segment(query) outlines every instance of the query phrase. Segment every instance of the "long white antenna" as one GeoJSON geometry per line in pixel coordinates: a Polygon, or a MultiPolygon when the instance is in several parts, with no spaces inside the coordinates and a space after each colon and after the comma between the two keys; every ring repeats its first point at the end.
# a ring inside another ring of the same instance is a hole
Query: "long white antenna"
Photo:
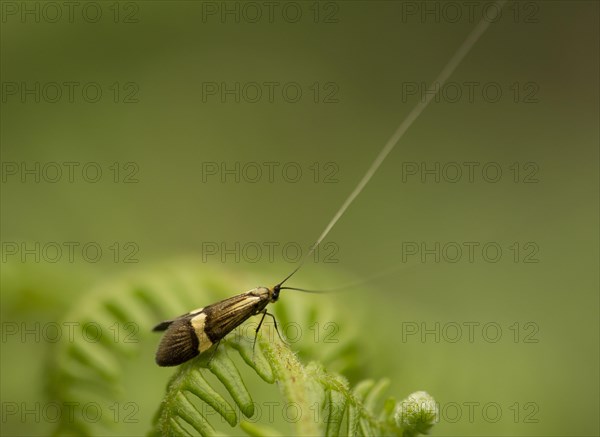
{"type": "Polygon", "coordinates": [[[443,68],[432,84],[428,88],[425,98],[421,99],[401,123],[379,153],[363,177],[338,210],[319,237],[291,274],[278,284],[281,285],[297,272],[331,230],[347,209],[361,192],[381,165],[385,159],[409,128],[437,94],[449,77],[455,70],[489,26],[490,22],[495,21],[507,0],[499,0],[495,2],[495,12],[488,16],[483,17],[443,68]]]}

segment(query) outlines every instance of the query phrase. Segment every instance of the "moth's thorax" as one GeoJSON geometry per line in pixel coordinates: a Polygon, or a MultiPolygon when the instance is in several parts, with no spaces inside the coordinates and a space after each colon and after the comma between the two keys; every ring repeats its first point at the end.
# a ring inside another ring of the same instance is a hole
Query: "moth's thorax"
{"type": "Polygon", "coordinates": [[[276,302],[279,296],[279,291],[276,287],[270,288],[260,286],[256,288],[249,291],[248,293],[261,299],[267,299],[271,302],[276,302]]]}

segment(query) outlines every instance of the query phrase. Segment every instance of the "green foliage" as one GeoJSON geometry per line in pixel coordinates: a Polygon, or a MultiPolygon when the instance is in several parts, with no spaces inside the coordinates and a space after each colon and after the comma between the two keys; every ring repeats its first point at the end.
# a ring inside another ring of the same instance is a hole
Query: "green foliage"
{"type": "MultiPolygon", "coordinates": [[[[429,430],[417,417],[424,417],[418,406],[403,416],[398,413],[402,404],[391,399],[381,402],[388,381],[362,381],[351,388],[348,380],[340,375],[339,370],[359,376],[357,353],[360,349],[355,336],[344,335],[344,341],[321,344],[302,339],[288,347],[264,326],[259,335],[256,350],[252,349],[253,326],[230,334],[211,357],[212,350],[178,367],[169,382],[162,402],[149,400],[158,406],[150,435],[208,435],[228,433],[226,429],[238,434],[243,432],[249,435],[414,435],[429,430]],[[256,420],[256,396],[278,397],[276,393],[267,392],[275,382],[284,405],[293,405],[297,417],[284,423],[256,420]],[[311,359],[322,358],[303,366],[299,357],[311,359]],[[216,418],[226,425],[225,431],[219,427],[216,418]],[[325,365],[337,371],[325,370],[325,365]]],[[[61,417],[54,432],[58,435],[90,435],[115,433],[113,402],[136,390],[135,386],[127,391],[125,387],[136,373],[128,369],[147,344],[157,345],[159,336],[150,332],[156,322],[244,290],[257,280],[242,276],[234,280],[229,273],[212,268],[209,272],[194,260],[131,275],[103,285],[87,294],[64,320],[74,326],[74,336],[62,339],[53,349],[47,369],[47,392],[51,401],[72,404],[73,414],[61,417]],[[86,416],[85,408],[91,401],[106,410],[99,421],[80,420],[86,416]]],[[[333,314],[325,315],[334,305],[307,304],[306,295],[288,295],[273,307],[281,327],[291,320],[300,320],[305,327],[315,320],[335,320],[333,314]]],[[[120,405],[121,420],[135,412],[136,403],[120,405]]],[[[145,362],[141,366],[154,366],[154,362],[145,362]]]]}
{"type": "MultiPolygon", "coordinates": [[[[388,384],[387,379],[377,382],[370,380],[363,381],[351,390],[346,379],[339,375],[328,372],[316,362],[303,366],[292,351],[279,341],[273,342],[261,338],[257,351],[254,356],[247,342],[237,337],[216,351],[212,359],[208,353],[180,366],[167,388],[167,392],[157,414],[151,436],[191,435],[195,432],[204,436],[217,434],[207,418],[207,404],[233,427],[241,423],[235,412],[237,407],[247,419],[254,415],[252,398],[227,350],[237,350],[245,361],[267,383],[277,382],[287,405],[294,405],[294,410],[301,412],[292,422],[292,435],[356,436],[396,435],[414,436],[429,430],[437,416],[422,412],[424,404],[412,401],[410,409],[402,409],[407,401],[396,403],[391,397],[378,408],[384,391],[388,384]],[[214,389],[202,375],[203,368],[214,374],[227,390],[236,405],[231,404],[214,389]],[[401,421],[398,412],[402,411],[401,421]]],[[[251,435],[261,436],[274,435],[273,430],[243,421],[240,426],[251,435]]],[[[426,401],[436,409],[432,398],[425,394],[421,400],[426,401]]],[[[280,433],[288,434],[289,430],[280,433]]]]}

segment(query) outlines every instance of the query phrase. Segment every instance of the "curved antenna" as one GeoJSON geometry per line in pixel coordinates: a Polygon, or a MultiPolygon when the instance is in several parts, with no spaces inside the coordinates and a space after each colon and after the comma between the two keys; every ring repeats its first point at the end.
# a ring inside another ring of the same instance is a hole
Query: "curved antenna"
{"type": "Polygon", "coordinates": [[[366,284],[370,284],[388,276],[400,270],[404,270],[413,268],[417,265],[394,264],[394,265],[389,266],[366,278],[335,287],[322,290],[315,290],[292,287],[279,287],[280,290],[293,290],[310,293],[321,294],[326,294],[340,292],[352,288],[358,287],[366,284]]]}
{"type": "Polygon", "coordinates": [[[424,99],[421,99],[401,123],[382,149],[357,185],[335,214],[311,248],[301,260],[296,268],[282,281],[277,285],[280,286],[297,272],[338,221],[350,205],[361,192],[389,154],[422,112],[437,95],[449,77],[455,70],[489,26],[490,23],[495,21],[507,0],[497,0],[495,3],[496,7],[491,16],[484,16],[445,65],[437,77],[428,88],[424,99]]]}
{"type": "Polygon", "coordinates": [[[332,290],[310,290],[301,288],[287,287],[279,287],[279,290],[292,290],[310,293],[321,294],[325,294],[337,291],[340,291],[336,289],[332,290]]]}

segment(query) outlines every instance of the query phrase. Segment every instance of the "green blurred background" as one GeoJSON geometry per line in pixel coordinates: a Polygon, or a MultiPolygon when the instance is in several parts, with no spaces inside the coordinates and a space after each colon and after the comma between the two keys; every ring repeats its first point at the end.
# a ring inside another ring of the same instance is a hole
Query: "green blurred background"
{"type": "MultiPolygon", "coordinates": [[[[133,2],[83,2],[72,11],[41,2],[2,2],[1,42],[2,250],[2,435],[48,435],[54,424],[6,414],[6,405],[29,406],[44,402],[44,363],[55,344],[6,334],[9,325],[62,320],[94,285],[134,269],[144,271],[191,254],[198,258],[198,270],[218,271],[233,278],[247,271],[269,286],[293,268],[292,258],[275,249],[274,258],[206,254],[207,244],[252,247],[270,242],[299,244],[306,251],[421,94],[406,94],[410,87],[431,82],[481,16],[488,2],[475,4],[472,18],[465,3],[373,1],[323,2],[273,2],[273,16],[263,3],[164,1],[133,2]],[[99,262],[87,262],[76,248],[73,263],[64,255],[56,262],[21,253],[21,244],[51,248],[52,242],[97,243],[104,251],[99,262]],[[238,181],[205,172],[213,163],[248,169],[238,181]],[[80,171],[88,163],[102,168],[101,180],[91,184],[80,171]],[[281,171],[286,162],[303,172],[298,182],[290,182],[281,171]],[[89,90],[102,89],[97,103],[86,101],[81,89],[89,90]],[[267,177],[266,162],[277,162],[272,183],[267,177]],[[40,164],[39,184],[35,174],[21,174],[24,166],[35,169],[40,164]],[[65,162],[79,163],[70,182],[65,162]],[[223,90],[240,83],[239,99],[223,90]],[[252,183],[254,162],[265,172],[252,183]],[[54,163],[65,171],[54,184],[54,163]],[[76,82],[72,100],[65,82],[76,82]],[[259,84],[262,95],[253,103],[255,85],[259,84]],[[270,100],[268,82],[278,83],[270,100]],[[303,93],[298,102],[292,102],[296,88],[303,93]],[[55,82],[63,95],[54,99],[55,82]]],[[[599,435],[598,216],[598,99],[599,7],[597,1],[508,2],[499,21],[492,24],[450,79],[453,85],[426,109],[325,241],[331,243],[295,277],[292,285],[326,287],[371,276],[387,268],[401,267],[347,297],[334,300],[340,323],[339,337],[356,336],[369,378],[391,377],[391,393],[401,398],[416,390],[427,390],[440,404],[443,413],[433,435],[599,435]],[[440,244],[440,260],[406,253],[413,246],[440,244]],[[423,165],[434,169],[436,163],[449,171],[439,178],[405,171],[423,165]],[[465,241],[478,244],[471,263],[466,252],[454,263],[453,242],[465,249],[465,241]],[[503,250],[497,263],[485,258],[480,248],[489,242],[503,250]],[[497,183],[485,179],[481,171],[485,163],[503,171],[497,183]],[[453,163],[464,170],[459,181],[451,183],[453,163]],[[471,182],[466,171],[468,162],[479,162],[471,182]],[[503,337],[491,342],[498,326],[503,337]],[[463,330],[456,342],[456,326],[463,330]]],[[[146,337],[141,356],[128,364],[135,383],[128,384],[129,399],[139,400],[138,425],[114,433],[145,434],[171,371],[156,368],[151,356],[159,338],[146,337]]],[[[237,280],[232,295],[258,285],[237,280]]],[[[331,304],[317,296],[303,295],[301,299],[331,304]]],[[[199,295],[197,307],[208,304],[199,295]]]]}

